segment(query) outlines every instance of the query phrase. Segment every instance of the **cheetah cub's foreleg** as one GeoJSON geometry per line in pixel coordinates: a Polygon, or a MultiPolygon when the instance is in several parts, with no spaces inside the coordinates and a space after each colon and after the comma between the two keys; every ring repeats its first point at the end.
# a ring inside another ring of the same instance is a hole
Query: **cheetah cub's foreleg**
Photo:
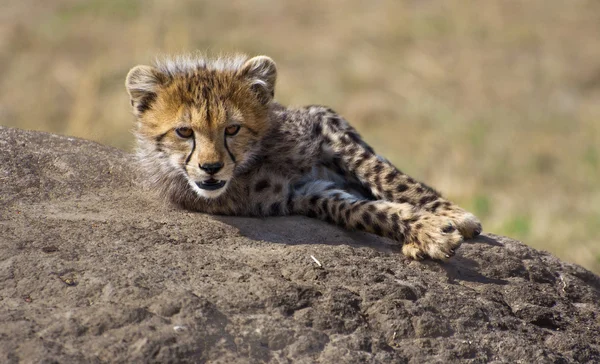
{"type": "Polygon", "coordinates": [[[388,161],[376,154],[373,150],[343,118],[328,109],[321,109],[313,112],[317,117],[315,122],[319,123],[323,141],[322,148],[336,157],[328,159],[334,169],[343,171],[346,176],[357,180],[378,200],[373,202],[357,202],[358,206],[367,206],[367,212],[360,208],[357,216],[350,211],[351,227],[360,229],[361,225],[373,225],[369,228],[365,226],[365,230],[385,236],[404,242],[403,253],[414,258],[430,257],[443,259],[453,255],[455,248],[459,246],[462,240],[472,238],[481,233],[481,223],[475,216],[442,197],[437,191],[401,172],[388,161]],[[394,232],[396,220],[401,234],[394,232]],[[369,212],[375,213],[377,219],[373,218],[369,212]],[[383,218],[392,220],[384,223],[383,218]],[[379,228],[385,233],[379,234],[379,228]]]}
{"type": "MultiPolygon", "coordinates": [[[[343,227],[350,230],[361,230],[392,239],[404,244],[402,250],[405,255],[417,259],[422,259],[428,256],[435,259],[444,260],[454,255],[455,249],[459,247],[463,238],[448,217],[435,215],[407,203],[399,203],[382,200],[362,200],[341,190],[334,189],[327,190],[305,194],[298,194],[292,199],[291,208],[293,213],[314,217],[343,227]]],[[[314,184],[322,183],[317,180],[314,184]]]]}

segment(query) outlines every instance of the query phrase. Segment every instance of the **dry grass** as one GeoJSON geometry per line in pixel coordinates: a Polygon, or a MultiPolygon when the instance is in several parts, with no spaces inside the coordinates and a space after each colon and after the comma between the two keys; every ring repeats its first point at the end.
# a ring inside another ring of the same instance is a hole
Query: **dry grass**
{"type": "Polygon", "coordinates": [[[405,171],[428,182],[482,217],[486,231],[510,235],[600,273],[600,20],[600,2],[592,0],[464,1],[457,2],[384,0],[378,1],[204,1],[48,0],[14,0],[3,6],[0,16],[0,124],[49,131],[88,138],[126,149],[130,148],[132,119],[123,83],[127,70],[137,63],[148,63],[158,54],[200,49],[212,52],[242,51],[252,54],[268,54],[277,61],[280,72],[278,100],[290,104],[326,103],[345,115],[377,149],[405,171]]]}

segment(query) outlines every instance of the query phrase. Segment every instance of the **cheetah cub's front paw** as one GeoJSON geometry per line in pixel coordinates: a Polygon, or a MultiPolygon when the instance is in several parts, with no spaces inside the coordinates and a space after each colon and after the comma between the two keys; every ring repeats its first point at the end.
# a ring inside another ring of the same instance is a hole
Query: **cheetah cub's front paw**
{"type": "Polygon", "coordinates": [[[471,213],[455,205],[451,205],[447,211],[442,212],[441,216],[449,218],[460,232],[465,239],[470,239],[475,237],[479,235],[482,231],[482,227],[481,223],[477,217],[471,213]]]}
{"type": "Polygon", "coordinates": [[[439,260],[447,260],[455,254],[455,250],[462,244],[463,237],[452,220],[447,217],[439,216],[427,213],[427,214],[420,215],[418,219],[409,225],[410,229],[406,237],[406,241],[402,248],[402,252],[407,256],[411,258],[420,260],[428,257],[439,260]]]}

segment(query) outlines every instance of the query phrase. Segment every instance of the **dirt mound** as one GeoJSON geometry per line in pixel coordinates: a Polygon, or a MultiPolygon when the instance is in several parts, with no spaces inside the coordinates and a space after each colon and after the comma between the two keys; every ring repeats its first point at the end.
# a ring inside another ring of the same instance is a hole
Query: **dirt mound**
{"type": "Polygon", "coordinates": [[[504,237],[485,235],[464,244],[448,264],[404,260],[395,246],[368,234],[352,233],[303,217],[259,219],[214,217],[180,210],[162,204],[149,192],[137,186],[129,154],[88,141],[0,127],[0,362],[209,362],[214,363],[297,362],[301,363],[480,362],[600,362],[600,278],[583,269],[504,237]]]}

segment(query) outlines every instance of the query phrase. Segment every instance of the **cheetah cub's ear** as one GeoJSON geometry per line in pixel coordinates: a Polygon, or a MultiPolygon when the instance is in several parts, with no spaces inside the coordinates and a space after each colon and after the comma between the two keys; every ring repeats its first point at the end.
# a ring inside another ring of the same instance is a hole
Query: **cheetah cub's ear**
{"type": "Polygon", "coordinates": [[[277,72],[275,62],[270,58],[266,56],[258,56],[247,60],[240,70],[240,75],[250,81],[251,88],[257,95],[259,100],[263,105],[267,105],[274,97],[275,84],[277,75],[277,72]]]}
{"type": "Polygon", "coordinates": [[[139,116],[149,109],[154,100],[155,100],[158,89],[166,82],[166,76],[155,68],[150,66],[138,65],[130,70],[126,78],[125,85],[130,97],[132,106],[136,115],[139,116]]]}

